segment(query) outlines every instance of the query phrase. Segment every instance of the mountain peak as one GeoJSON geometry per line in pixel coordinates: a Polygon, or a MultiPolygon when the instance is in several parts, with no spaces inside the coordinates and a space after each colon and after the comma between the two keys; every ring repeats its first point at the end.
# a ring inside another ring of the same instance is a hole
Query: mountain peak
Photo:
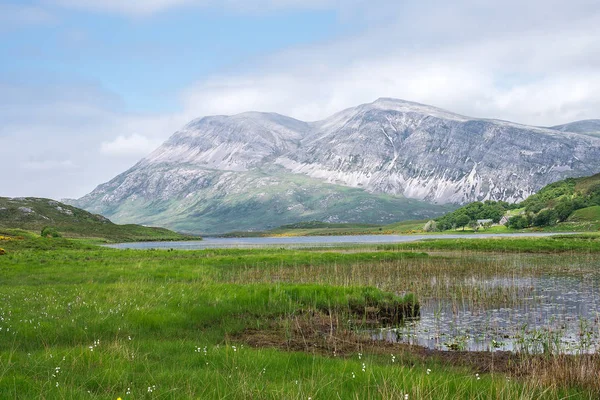
{"type": "Polygon", "coordinates": [[[407,113],[418,113],[426,116],[430,116],[447,119],[464,121],[472,119],[446,110],[441,108],[416,102],[386,97],[382,97],[372,102],[358,107],[362,109],[368,109],[392,111],[407,113]]]}

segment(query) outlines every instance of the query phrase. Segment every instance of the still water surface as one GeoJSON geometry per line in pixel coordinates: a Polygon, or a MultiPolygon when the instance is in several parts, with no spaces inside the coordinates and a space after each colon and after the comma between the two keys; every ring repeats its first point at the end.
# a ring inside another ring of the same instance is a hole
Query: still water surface
{"type": "Polygon", "coordinates": [[[379,244],[412,242],[427,239],[459,239],[505,237],[539,237],[557,235],[554,233],[518,233],[514,234],[461,234],[453,235],[449,234],[437,235],[371,235],[339,236],[312,236],[290,237],[267,237],[245,238],[214,238],[208,237],[200,241],[141,242],[107,245],[107,247],[126,249],[169,249],[194,250],[216,248],[235,248],[273,246],[292,247],[323,247],[350,244],[379,244]]]}
{"type": "Polygon", "coordinates": [[[429,299],[421,303],[421,318],[406,322],[404,326],[377,330],[372,333],[373,339],[413,344],[433,349],[444,350],[495,351],[499,350],[532,353],[561,353],[570,354],[593,353],[600,350],[600,272],[579,276],[558,276],[544,275],[536,277],[504,278],[494,278],[485,282],[479,281],[472,284],[482,285],[492,291],[498,288],[511,289],[516,295],[516,304],[481,307],[466,301],[462,303],[446,299],[429,299]]]}

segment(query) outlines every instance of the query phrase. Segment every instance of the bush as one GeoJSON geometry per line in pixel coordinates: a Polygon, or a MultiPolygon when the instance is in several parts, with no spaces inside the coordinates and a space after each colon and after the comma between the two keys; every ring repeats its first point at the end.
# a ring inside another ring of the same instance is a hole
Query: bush
{"type": "Polygon", "coordinates": [[[49,227],[44,227],[41,232],[41,236],[44,237],[48,237],[57,238],[61,237],[61,236],[57,230],[55,229],[57,228],[49,227]]]}
{"type": "Polygon", "coordinates": [[[546,209],[541,211],[534,217],[533,221],[533,225],[537,227],[551,226],[555,225],[558,219],[558,216],[555,210],[551,209],[546,209]]]}
{"type": "Polygon", "coordinates": [[[508,224],[507,222],[507,227],[515,229],[523,229],[528,227],[529,226],[529,222],[527,217],[523,215],[518,215],[509,219],[508,224]]]}
{"type": "Polygon", "coordinates": [[[560,202],[554,208],[557,214],[559,221],[563,222],[567,220],[571,214],[575,211],[575,207],[572,201],[566,200],[564,200],[560,202]]]}
{"type": "Polygon", "coordinates": [[[6,251],[4,249],[0,248],[0,256],[5,255],[6,253],[6,251]]]}

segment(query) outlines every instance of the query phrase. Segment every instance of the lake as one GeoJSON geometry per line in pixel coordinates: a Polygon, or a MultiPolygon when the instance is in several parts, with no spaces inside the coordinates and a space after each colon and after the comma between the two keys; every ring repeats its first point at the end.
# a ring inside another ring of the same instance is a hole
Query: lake
{"type": "Polygon", "coordinates": [[[337,236],[314,236],[280,237],[231,238],[216,238],[208,237],[200,241],[139,242],[106,245],[107,247],[123,249],[164,249],[195,250],[217,248],[242,248],[272,246],[279,247],[321,247],[357,244],[384,244],[410,242],[428,239],[470,239],[512,237],[540,237],[556,235],[556,233],[513,233],[511,234],[448,234],[426,235],[359,235],[337,236]]]}

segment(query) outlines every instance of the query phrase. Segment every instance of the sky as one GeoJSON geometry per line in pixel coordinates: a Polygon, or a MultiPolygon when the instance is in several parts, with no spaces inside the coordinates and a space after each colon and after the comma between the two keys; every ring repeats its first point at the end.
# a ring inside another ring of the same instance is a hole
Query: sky
{"type": "Polygon", "coordinates": [[[2,168],[0,196],[30,196],[54,198],[79,198],[134,165],[190,120],[208,115],[257,111],[276,112],[307,121],[319,120],[345,108],[373,101],[380,97],[391,97],[433,105],[469,116],[502,119],[532,125],[549,126],[585,119],[600,119],[600,3],[596,0],[505,0],[499,3],[487,0],[344,0],[0,0],[0,164],[2,168]]]}

